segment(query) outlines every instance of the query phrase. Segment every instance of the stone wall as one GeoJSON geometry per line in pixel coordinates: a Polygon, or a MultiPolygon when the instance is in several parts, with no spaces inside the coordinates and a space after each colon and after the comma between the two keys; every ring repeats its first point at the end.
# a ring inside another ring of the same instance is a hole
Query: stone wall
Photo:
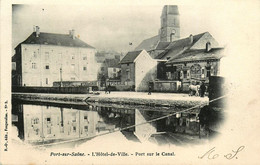
{"type": "Polygon", "coordinates": [[[157,92],[178,92],[181,88],[181,82],[179,81],[155,81],[154,84],[154,88],[153,90],[157,92]]]}

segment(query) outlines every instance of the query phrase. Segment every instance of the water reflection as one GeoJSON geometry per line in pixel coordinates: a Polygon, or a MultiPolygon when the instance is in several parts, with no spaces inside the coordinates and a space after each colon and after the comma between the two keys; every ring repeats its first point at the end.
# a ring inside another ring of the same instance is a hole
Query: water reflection
{"type": "Polygon", "coordinates": [[[138,108],[129,109],[121,108],[87,105],[84,109],[77,107],[72,107],[41,105],[25,104],[20,102],[20,103],[13,104],[12,114],[13,112],[13,123],[18,129],[18,136],[26,142],[34,145],[45,144],[52,144],[58,142],[84,138],[86,139],[90,139],[100,134],[112,132],[115,130],[130,127],[121,131],[122,134],[129,140],[140,142],[144,142],[149,141],[158,144],[184,144],[188,142],[197,142],[199,138],[199,130],[198,109],[188,113],[178,113],[175,115],[155,121],[146,123],[147,121],[164,116],[170,113],[169,111],[163,111],[159,109],[155,110],[145,110],[138,108]]]}

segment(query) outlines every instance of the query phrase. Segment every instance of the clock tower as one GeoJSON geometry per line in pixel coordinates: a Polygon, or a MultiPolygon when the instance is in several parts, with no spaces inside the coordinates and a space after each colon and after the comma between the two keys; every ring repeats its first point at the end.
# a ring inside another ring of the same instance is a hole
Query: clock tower
{"type": "Polygon", "coordinates": [[[161,17],[161,27],[159,31],[160,39],[160,41],[169,42],[171,42],[180,38],[180,28],[179,15],[178,6],[176,5],[168,5],[164,6],[161,17]]]}

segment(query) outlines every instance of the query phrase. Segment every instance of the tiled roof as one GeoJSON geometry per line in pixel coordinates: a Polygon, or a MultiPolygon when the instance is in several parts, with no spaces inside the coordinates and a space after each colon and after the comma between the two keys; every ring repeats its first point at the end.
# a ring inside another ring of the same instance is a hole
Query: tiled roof
{"type": "Polygon", "coordinates": [[[160,43],[159,41],[155,49],[158,50],[164,50],[169,46],[170,42],[164,42],[160,41],[160,43]]]}
{"type": "Polygon", "coordinates": [[[167,55],[175,56],[182,53],[183,52],[188,49],[192,47],[205,33],[208,33],[206,32],[204,33],[203,33],[196,35],[193,36],[193,41],[191,45],[190,40],[190,38],[189,37],[177,40],[174,41],[169,44],[165,49],[165,51],[160,54],[155,58],[157,59],[161,59],[167,55]]]}
{"type": "Polygon", "coordinates": [[[119,61],[120,63],[119,59],[107,59],[103,62],[108,66],[106,67],[120,68],[119,61]]]}
{"type": "Polygon", "coordinates": [[[182,62],[197,61],[204,60],[219,59],[223,57],[224,55],[224,48],[212,48],[208,53],[206,50],[206,49],[188,50],[174,58],[173,58],[167,62],[169,64],[182,62]]]}
{"type": "Polygon", "coordinates": [[[26,40],[21,43],[22,44],[36,44],[53,45],[61,46],[76,47],[93,48],[94,48],[81,40],[78,38],[76,36],[74,40],[69,34],[61,34],[47,33],[41,32],[39,35],[39,37],[36,37],[36,35],[34,31],[26,40]]]}
{"type": "Polygon", "coordinates": [[[134,61],[137,57],[142,51],[143,50],[138,50],[140,51],[136,51],[128,52],[121,61],[120,63],[122,64],[126,63],[130,63],[134,62],[134,61]]]}
{"type": "Polygon", "coordinates": [[[136,47],[135,50],[145,50],[147,51],[154,50],[157,45],[158,41],[159,43],[160,37],[161,36],[157,35],[155,36],[142,41],[140,45],[139,43],[139,46],[136,47]]]}

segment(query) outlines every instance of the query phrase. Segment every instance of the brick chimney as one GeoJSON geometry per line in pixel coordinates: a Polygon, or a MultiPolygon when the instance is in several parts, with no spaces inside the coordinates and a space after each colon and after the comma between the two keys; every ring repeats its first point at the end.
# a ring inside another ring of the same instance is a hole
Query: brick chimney
{"type": "Polygon", "coordinates": [[[190,44],[194,43],[193,42],[193,35],[191,33],[189,37],[190,41],[190,44]]]}
{"type": "Polygon", "coordinates": [[[75,30],[73,29],[71,30],[70,31],[70,37],[74,39],[75,39],[75,30]]]}
{"type": "Polygon", "coordinates": [[[40,33],[40,28],[41,27],[37,26],[36,25],[35,30],[36,37],[39,37],[40,33]]]}
{"type": "Polygon", "coordinates": [[[206,44],[206,52],[209,52],[211,49],[211,44],[212,43],[208,42],[206,44]]]}

